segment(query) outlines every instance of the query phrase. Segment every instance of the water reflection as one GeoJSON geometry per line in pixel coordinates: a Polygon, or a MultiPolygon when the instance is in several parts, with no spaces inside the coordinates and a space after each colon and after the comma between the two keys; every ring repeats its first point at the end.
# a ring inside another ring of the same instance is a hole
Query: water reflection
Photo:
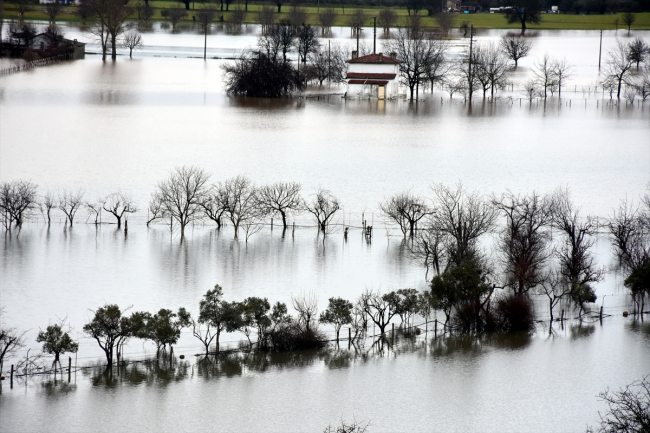
{"type": "Polygon", "coordinates": [[[164,387],[172,383],[181,381],[189,376],[192,367],[188,361],[173,359],[164,359],[151,359],[138,362],[128,362],[113,369],[107,369],[101,365],[84,371],[84,376],[89,374],[93,387],[114,388],[124,385],[140,385],[164,387]]]}
{"type": "MultiPolygon", "coordinates": [[[[375,340],[360,341],[355,344],[332,344],[324,349],[289,352],[248,351],[224,353],[214,356],[198,356],[195,362],[173,359],[150,359],[138,362],[128,362],[109,371],[103,365],[84,370],[84,376],[89,376],[94,387],[114,388],[125,385],[139,385],[163,387],[193,377],[210,380],[312,367],[319,364],[330,370],[348,369],[357,364],[363,364],[373,359],[392,358],[410,354],[423,355],[431,354],[436,357],[462,356],[472,359],[488,350],[523,350],[531,344],[531,335],[525,333],[481,335],[456,335],[445,337],[418,337],[413,334],[404,335],[399,333],[395,337],[379,338],[375,340]]],[[[49,381],[47,386],[54,385],[49,381]]]]}

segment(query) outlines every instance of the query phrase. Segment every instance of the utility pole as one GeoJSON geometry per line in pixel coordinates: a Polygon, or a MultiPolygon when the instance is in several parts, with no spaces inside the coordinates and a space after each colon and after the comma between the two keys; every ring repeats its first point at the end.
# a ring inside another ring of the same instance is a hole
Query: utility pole
{"type": "Polygon", "coordinates": [[[601,68],[601,64],[602,46],[602,29],[600,32],[600,40],[599,57],[599,62],[598,67],[600,71],[601,68]]]}
{"type": "Polygon", "coordinates": [[[374,24],[373,25],[373,54],[377,53],[376,52],[376,17],[373,17],[374,24]]]}
{"type": "Polygon", "coordinates": [[[471,24],[470,33],[470,49],[469,58],[468,77],[469,99],[470,105],[473,91],[473,83],[472,66],[472,62],[473,42],[474,28],[473,24],[471,24]]]}
{"type": "Polygon", "coordinates": [[[206,57],[207,47],[207,26],[208,24],[207,15],[204,24],[205,28],[204,33],[205,33],[204,40],[204,61],[208,60],[207,59],[206,57]]]}
{"type": "Polygon", "coordinates": [[[356,45],[357,55],[359,58],[359,38],[360,28],[357,24],[356,29],[356,45]]]}
{"type": "Polygon", "coordinates": [[[328,43],[328,81],[331,85],[331,40],[329,40],[328,43]]]}

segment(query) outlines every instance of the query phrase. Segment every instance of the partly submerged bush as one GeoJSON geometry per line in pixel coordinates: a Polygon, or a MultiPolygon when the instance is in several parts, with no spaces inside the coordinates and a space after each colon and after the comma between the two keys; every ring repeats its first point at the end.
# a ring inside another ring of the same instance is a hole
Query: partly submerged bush
{"type": "Polygon", "coordinates": [[[276,351],[290,351],[322,348],[327,344],[327,340],[326,336],[316,329],[302,327],[297,323],[293,321],[281,325],[269,332],[268,337],[269,348],[276,351]]]}
{"type": "Polygon", "coordinates": [[[533,329],[534,325],[534,318],[532,304],[528,298],[522,295],[511,295],[498,301],[497,306],[498,328],[504,331],[511,331],[515,332],[522,331],[529,331],[533,329]]]}
{"type": "Polygon", "coordinates": [[[277,58],[272,58],[261,52],[247,52],[234,62],[223,66],[226,91],[230,94],[258,97],[286,97],[297,91],[303,90],[305,86],[305,80],[301,73],[296,70],[290,62],[277,58]]]}

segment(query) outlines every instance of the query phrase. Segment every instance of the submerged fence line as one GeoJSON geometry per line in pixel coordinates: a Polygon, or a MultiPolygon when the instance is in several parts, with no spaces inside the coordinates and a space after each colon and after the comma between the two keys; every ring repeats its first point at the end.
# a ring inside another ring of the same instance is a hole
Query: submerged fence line
{"type": "Polygon", "coordinates": [[[31,61],[18,65],[4,68],[0,69],[0,76],[4,76],[9,75],[16,73],[33,69],[37,67],[50,65],[67,59],[65,54],[60,54],[58,55],[49,57],[35,60],[31,61]]]}

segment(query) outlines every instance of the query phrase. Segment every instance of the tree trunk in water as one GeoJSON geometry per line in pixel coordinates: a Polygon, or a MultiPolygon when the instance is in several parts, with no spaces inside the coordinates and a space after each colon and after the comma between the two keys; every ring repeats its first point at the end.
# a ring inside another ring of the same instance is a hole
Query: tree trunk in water
{"type": "Polygon", "coordinates": [[[111,52],[111,58],[114,62],[116,59],[116,34],[111,34],[112,51],[111,52]]]}

